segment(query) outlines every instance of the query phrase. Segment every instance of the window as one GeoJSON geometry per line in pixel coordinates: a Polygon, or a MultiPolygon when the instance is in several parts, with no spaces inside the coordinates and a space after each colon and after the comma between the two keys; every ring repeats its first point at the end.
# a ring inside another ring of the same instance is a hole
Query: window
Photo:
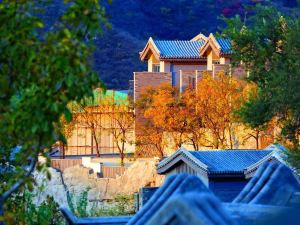
{"type": "Polygon", "coordinates": [[[220,64],[220,61],[218,60],[213,60],[213,64],[220,64]]]}
{"type": "Polygon", "coordinates": [[[220,64],[220,60],[213,60],[212,63],[215,64],[220,64]]]}
{"type": "Polygon", "coordinates": [[[160,64],[153,64],[153,72],[160,72],[160,64]]]}

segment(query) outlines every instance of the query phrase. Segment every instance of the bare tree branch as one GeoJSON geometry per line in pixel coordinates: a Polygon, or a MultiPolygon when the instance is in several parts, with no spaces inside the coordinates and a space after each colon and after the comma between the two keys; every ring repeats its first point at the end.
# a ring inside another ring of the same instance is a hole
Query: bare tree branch
{"type": "Polygon", "coordinates": [[[38,159],[32,158],[31,157],[31,162],[29,168],[25,174],[24,174],[22,178],[21,178],[8,190],[1,195],[0,196],[0,202],[3,202],[10,197],[10,195],[18,190],[24,183],[26,178],[30,176],[32,173],[35,167],[37,160],[38,159]]]}

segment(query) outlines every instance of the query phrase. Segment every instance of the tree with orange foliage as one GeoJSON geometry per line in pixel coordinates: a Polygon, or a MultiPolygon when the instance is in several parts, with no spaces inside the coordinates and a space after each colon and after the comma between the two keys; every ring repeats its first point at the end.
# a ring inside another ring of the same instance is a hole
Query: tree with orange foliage
{"type": "Polygon", "coordinates": [[[163,84],[156,89],[155,88],[155,93],[152,95],[151,106],[146,109],[144,113],[145,118],[150,119],[155,126],[159,126],[170,135],[174,142],[174,148],[177,149],[181,147],[185,140],[185,136],[187,131],[187,126],[188,122],[189,112],[183,101],[180,98],[178,89],[168,84],[163,84]]]}
{"type": "Polygon", "coordinates": [[[144,123],[137,126],[139,130],[139,134],[137,136],[136,147],[137,145],[136,154],[137,156],[150,157],[156,156],[160,158],[161,160],[164,156],[164,149],[166,145],[164,144],[166,144],[164,140],[164,130],[159,126],[154,125],[151,120],[147,119],[142,122],[144,123]]]}
{"type": "Polygon", "coordinates": [[[163,140],[164,134],[164,130],[161,124],[154,123],[151,118],[144,116],[146,110],[153,106],[152,105],[153,100],[154,96],[157,92],[155,88],[151,87],[145,87],[141,92],[140,96],[136,104],[136,138],[137,136],[136,144],[137,148],[136,151],[136,155],[140,155],[149,157],[150,156],[157,156],[163,159],[164,153],[165,142],[163,140]]]}
{"type": "Polygon", "coordinates": [[[102,126],[101,122],[100,115],[103,110],[103,105],[87,106],[85,104],[79,103],[73,103],[72,106],[72,111],[75,112],[73,116],[73,121],[77,124],[88,128],[91,132],[92,141],[91,148],[91,152],[93,155],[93,142],[95,142],[96,150],[97,157],[100,157],[100,152],[101,130],[102,126]]]}
{"type": "Polygon", "coordinates": [[[197,87],[197,91],[195,99],[196,105],[196,112],[199,118],[201,118],[203,125],[205,129],[209,130],[212,138],[207,138],[207,143],[210,143],[211,147],[216,148],[228,148],[232,149],[234,144],[233,135],[233,127],[236,120],[233,113],[236,110],[240,107],[243,100],[243,82],[234,78],[227,76],[221,72],[215,79],[208,75],[204,75],[203,79],[199,83],[197,87]]]}
{"type": "Polygon", "coordinates": [[[203,146],[209,147],[206,142],[205,139],[205,128],[202,119],[198,114],[196,108],[197,110],[196,103],[196,94],[195,90],[190,89],[186,89],[182,95],[182,99],[180,100],[185,103],[184,104],[186,108],[187,111],[188,109],[188,115],[186,119],[187,123],[186,130],[187,131],[186,138],[186,143],[192,145],[195,151],[196,150],[200,150],[202,145],[203,146]]]}
{"type": "MultiPolygon", "coordinates": [[[[163,154],[163,148],[162,143],[164,138],[163,134],[167,134],[172,137],[174,144],[174,149],[180,148],[182,144],[191,144],[196,151],[203,147],[231,149],[239,142],[240,134],[236,135],[237,130],[241,127],[241,120],[235,112],[239,109],[246,98],[247,91],[245,82],[228,76],[221,72],[214,78],[208,74],[205,74],[202,80],[198,83],[197,90],[186,89],[181,95],[176,88],[168,84],[163,84],[156,88],[147,87],[142,93],[138,102],[138,114],[143,115],[144,120],[138,129],[143,134],[140,140],[145,145],[151,143],[160,153],[161,158],[163,154]],[[156,138],[148,138],[151,136],[156,138]]],[[[250,130],[245,139],[252,137],[255,131],[250,130]]]]}
{"type": "Polygon", "coordinates": [[[67,139],[71,137],[76,126],[76,114],[74,115],[73,113],[72,118],[72,120],[68,122],[63,114],[60,119],[61,127],[61,133],[63,134],[62,138],[65,140],[57,142],[59,143],[57,147],[61,148],[62,152],[60,152],[62,158],[65,158],[65,151],[66,151],[68,147],[66,146],[69,146],[64,144],[67,143],[67,139]]]}
{"type": "Polygon", "coordinates": [[[130,143],[132,139],[132,134],[131,136],[134,126],[134,121],[135,117],[133,109],[128,101],[120,105],[112,105],[112,107],[117,107],[117,109],[113,110],[113,113],[109,113],[108,115],[111,119],[113,126],[107,130],[112,134],[114,142],[116,145],[119,152],[122,167],[123,165],[124,167],[124,161],[126,148],[125,144],[127,143],[131,144],[133,143],[130,143]]]}

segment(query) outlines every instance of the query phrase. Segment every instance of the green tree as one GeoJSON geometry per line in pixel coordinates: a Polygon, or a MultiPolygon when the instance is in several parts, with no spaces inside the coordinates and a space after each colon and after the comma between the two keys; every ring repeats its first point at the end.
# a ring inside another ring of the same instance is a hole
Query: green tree
{"type": "Polygon", "coordinates": [[[282,128],[282,135],[293,148],[299,148],[300,122],[300,59],[299,55],[300,49],[300,26],[299,13],[285,15],[272,6],[264,6],[258,5],[255,9],[255,14],[246,20],[237,17],[230,19],[225,19],[227,26],[223,34],[232,39],[233,58],[235,63],[242,63],[248,72],[248,80],[255,83],[258,88],[256,98],[251,98],[245,103],[240,112],[242,119],[253,128],[259,128],[265,125],[275,117],[278,122],[278,126],[282,128]]]}
{"type": "Polygon", "coordinates": [[[100,32],[103,25],[107,25],[104,9],[99,5],[99,1],[93,0],[65,0],[67,7],[64,13],[50,30],[43,30],[43,21],[37,16],[43,13],[42,8],[46,8],[44,1],[28,0],[21,1],[17,0],[3,0],[0,4],[0,93],[0,180],[0,218],[3,213],[3,204],[13,193],[18,191],[22,185],[26,184],[30,190],[32,183],[31,173],[35,167],[40,168],[37,158],[39,154],[46,154],[55,140],[62,139],[60,117],[64,114],[66,120],[70,121],[72,116],[70,110],[66,107],[69,101],[80,101],[83,97],[92,95],[92,87],[101,85],[99,77],[93,70],[91,66],[91,60],[93,49],[93,39],[100,32]]]}

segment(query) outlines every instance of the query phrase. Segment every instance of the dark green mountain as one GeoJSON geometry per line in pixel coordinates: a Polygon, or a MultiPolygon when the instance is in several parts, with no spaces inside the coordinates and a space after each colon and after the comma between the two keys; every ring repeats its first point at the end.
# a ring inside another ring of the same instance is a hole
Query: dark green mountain
{"type": "MultiPolygon", "coordinates": [[[[110,6],[105,0],[101,3],[106,7],[107,14],[112,25],[112,29],[105,32],[103,36],[97,37],[96,42],[97,48],[94,59],[96,69],[108,88],[123,89],[128,89],[128,80],[132,79],[134,71],[141,71],[146,70],[146,64],[139,61],[139,53],[142,49],[150,36],[157,39],[189,39],[201,32],[205,34],[216,31],[224,26],[223,22],[218,18],[223,15],[227,17],[233,16],[237,14],[244,15],[246,10],[243,5],[251,6],[259,2],[264,3],[266,0],[114,0],[110,6]]],[[[64,8],[62,0],[54,0],[54,4],[47,8],[46,20],[49,27],[64,8]]],[[[289,10],[297,5],[296,0],[275,0],[271,1],[282,10],[289,10]]]]}

